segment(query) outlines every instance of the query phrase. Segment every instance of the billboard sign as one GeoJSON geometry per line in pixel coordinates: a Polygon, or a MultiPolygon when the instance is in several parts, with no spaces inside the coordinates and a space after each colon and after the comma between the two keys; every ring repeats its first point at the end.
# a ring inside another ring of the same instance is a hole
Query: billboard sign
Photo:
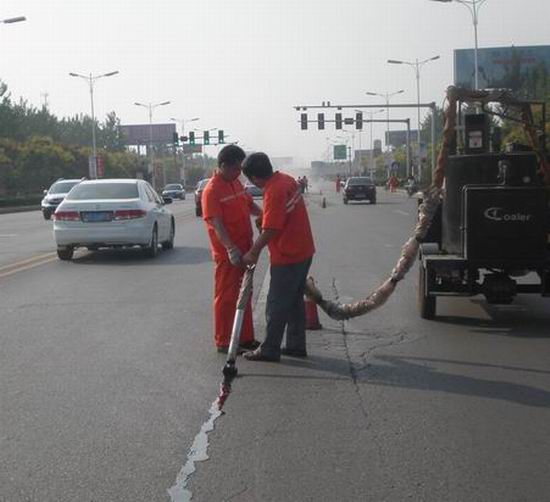
{"type": "MultiPolygon", "coordinates": [[[[395,130],[393,131],[385,131],[385,141],[386,145],[390,145],[396,148],[400,147],[407,144],[407,130],[395,130]]],[[[410,130],[410,134],[409,138],[411,143],[416,141],[417,137],[417,130],[410,130]]]]}
{"type": "Polygon", "coordinates": [[[334,145],[333,153],[334,159],[335,160],[346,160],[347,158],[347,149],[346,145],[334,145]]]}
{"type": "MultiPolygon", "coordinates": [[[[500,89],[509,89],[514,92],[533,99],[545,99],[544,95],[537,95],[537,80],[545,76],[550,76],[550,46],[529,46],[489,48],[482,48],[478,50],[478,67],[479,89],[486,89],[493,88],[500,89]]],[[[460,49],[454,51],[454,82],[456,86],[473,89],[475,78],[474,49],[460,49]]]]}
{"type": "Polygon", "coordinates": [[[202,145],[200,144],[184,144],[182,147],[182,152],[185,154],[202,153],[202,145]]]}
{"type": "Polygon", "coordinates": [[[120,126],[121,134],[124,139],[126,145],[146,145],[150,143],[155,144],[172,144],[174,137],[174,133],[176,133],[176,123],[169,123],[167,124],[156,124],[122,125],[120,126]]]}

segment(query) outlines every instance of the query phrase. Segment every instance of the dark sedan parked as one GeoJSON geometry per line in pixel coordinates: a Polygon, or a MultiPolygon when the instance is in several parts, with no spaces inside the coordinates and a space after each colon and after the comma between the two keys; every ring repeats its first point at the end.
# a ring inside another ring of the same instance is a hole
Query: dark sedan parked
{"type": "Polygon", "coordinates": [[[201,203],[202,193],[206,185],[210,179],[211,178],[206,178],[208,179],[203,179],[198,182],[195,191],[195,213],[197,217],[203,216],[202,215],[202,201],[201,203]]]}
{"type": "Polygon", "coordinates": [[[376,187],[374,181],[368,177],[351,177],[346,182],[343,192],[343,203],[346,204],[350,201],[362,201],[367,200],[372,204],[376,204],[376,187]]]}

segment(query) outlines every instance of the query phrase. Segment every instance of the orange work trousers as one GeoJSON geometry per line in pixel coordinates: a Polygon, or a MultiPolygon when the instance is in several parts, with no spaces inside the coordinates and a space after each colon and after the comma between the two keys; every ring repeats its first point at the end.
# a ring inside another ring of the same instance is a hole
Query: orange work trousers
{"type": "MultiPolygon", "coordinates": [[[[244,269],[234,266],[228,261],[215,261],[214,294],[214,337],[216,346],[219,347],[229,346],[242,277],[244,273],[244,269]]],[[[246,308],[241,331],[240,342],[243,343],[254,341],[254,334],[251,303],[251,298],[246,308]]]]}

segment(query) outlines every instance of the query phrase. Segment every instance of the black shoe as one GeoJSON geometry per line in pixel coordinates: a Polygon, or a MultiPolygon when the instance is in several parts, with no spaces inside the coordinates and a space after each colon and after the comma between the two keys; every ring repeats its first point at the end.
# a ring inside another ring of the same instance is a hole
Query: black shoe
{"type": "Polygon", "coordinates": [[[261,344],[260,342],[256,340],[252,340],[252,341],[241,343],[239,346],[239,348],[247,351],[251,351],[257,349],[261,344]]]}
{"type": "Polygon", "coordinates": [[[285,356],[301,358],[305,358],[308,356],[306,350],[295,350],[284,348],[281,349],[281,354],[285,355],[285,356]]]}
{"type": "Polygon", "coordinates": [[[253,351],[247,352],[243,354],[243,358],[249,361],[257,361],[276,362],[280,362],[280,357],[267,356],[262,353],[260,348],[258,348],[253,351]]]}

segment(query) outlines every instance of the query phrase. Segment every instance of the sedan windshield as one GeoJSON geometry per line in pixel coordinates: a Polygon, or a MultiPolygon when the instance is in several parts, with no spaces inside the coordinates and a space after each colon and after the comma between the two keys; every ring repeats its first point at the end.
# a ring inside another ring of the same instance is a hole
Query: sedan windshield
{"type": "Polygon", "coordinates": [[[354,178],[350,178],[348,182],[348,185],[374,185],[373,181],[369,178],[365,177],[358,177],[354,178]]]}
{"type": "Polygon", "coordinates": [[[110,199],[130,199],[139,198],[137,183],[97,183],[95,184],[80,184],[67,198],[67,200],[84,200],[91,199],[95,200],[110,199]]]}
{"type": "Polygon", "coordinates": [[[171,184],[166,186],[165,186],[164,190],[181,190],[182,188],[182,186],[178,184],[171,184]]]}
{"type": "Polygon", "coordinates": [[[49,194],[64,194],[69,192],[73,187],[79,183],[81,183],[79,181],[76,181],[72,182],[57,182],[51,186],[50,191],[49,189],[49,194]]]}

